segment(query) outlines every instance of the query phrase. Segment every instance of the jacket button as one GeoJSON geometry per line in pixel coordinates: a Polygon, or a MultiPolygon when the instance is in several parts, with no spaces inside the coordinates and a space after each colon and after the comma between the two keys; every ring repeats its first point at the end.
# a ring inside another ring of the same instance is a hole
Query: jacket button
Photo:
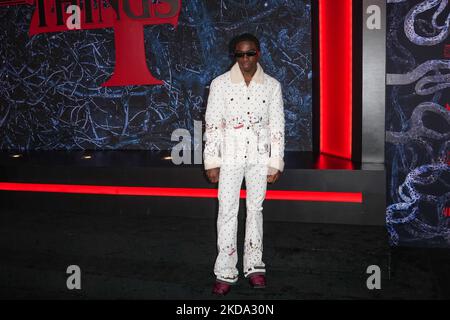
{"type": "Polygon", "coordinates": [[[247,156],[244,156],[244,158],[247,158],[247,156]]]}
{"type": "Polygon", "coordinates": [[[263,100],[263,104],[264,103],[267,101],[263,100]]]}
{"type": "Polygon", "coordinates": [[[250,127],[247,127],[247,129],[250,129],[250,127]]]}
{"type": "Polygon", "coordinates": [[[249,144],[249,141],[247,141],[247,144],[249,144]]]}
{"type": "Polygon", "coordinates": [[[250,97],[248,97],[248,100],[250,100],[250,97]]]}
{"type": "Polygon", "coordinates": [[[235,98],[231,98],[231,101],[235,100],[233,99],[235,98]]]}

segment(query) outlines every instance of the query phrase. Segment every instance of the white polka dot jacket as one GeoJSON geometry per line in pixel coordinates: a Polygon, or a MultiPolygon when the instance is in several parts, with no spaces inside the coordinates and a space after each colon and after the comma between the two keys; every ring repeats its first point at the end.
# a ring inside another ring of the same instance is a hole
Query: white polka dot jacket
{"type": "Polygon", "coordinates": [[[243,165],[247,163],[260,163],[266,165],[270,172],[277,170],[283,171],[284,165],[285,121],[281,85],[277,80],[265,73],[259,63],[256,72],[248,86],[246,84],[237,62],[229,71],[219,76],[211,82],[205,117],[205,136],[204,165],[206,170],[220,167],[226,164],[232,164],[243,165]]]}

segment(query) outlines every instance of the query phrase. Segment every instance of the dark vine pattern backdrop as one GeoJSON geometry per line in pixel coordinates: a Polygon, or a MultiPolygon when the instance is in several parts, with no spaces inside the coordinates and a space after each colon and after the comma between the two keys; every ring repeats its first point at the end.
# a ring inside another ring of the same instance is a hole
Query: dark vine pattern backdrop
{"type": "Polygon", "coordinates": [[[392,245],[416,245],[449,247],[450,243],[450,216],[449,212],[450,188],[449,152],[450,124],[449,98],[450,78],[450,51],[448,39],[450,20],[448,0],[429,0],[425,1],[409,0],[388,0],[387,67],[386,161],[388,172],[388,191],[387,224],[392,245]]]}
{"type": "Polygon", "coordinates": [[[77,150],[82,149],[113,150],[120,149],[169,150],[178,142],[170,141],[173,130],[185,128],[194,136],[194,121],[204,121],[208,88],[212,79],[227,70],[232,65],[227,46],[232,37],[243,32],[252,32],[261,39],[263,57],[261,63],[265,71],[282,82],[285,105],[287,151],[311,151],[312,68],[311,63],[311,8],[309,0],[286,1],[282,0],[215,0],[183,0],[179,23],[176,29],[170,25],[146,26],[144,30],[147,63],[153,75],[164,81],[163,85],[151,86],[101,87],[111,75],[115,65],[114,29],[81,30],[36,35],[30,38],[28,32],[34,7],[25,5],[0,7],[0,149],[29,150],[77,150]]]}

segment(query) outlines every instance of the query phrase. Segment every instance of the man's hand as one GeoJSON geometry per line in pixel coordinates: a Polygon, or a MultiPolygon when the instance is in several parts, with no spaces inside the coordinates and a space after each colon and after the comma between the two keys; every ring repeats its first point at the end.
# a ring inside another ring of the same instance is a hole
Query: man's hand
{"type": "Polygon", "coordinates": [[[220,169],[221,168],[214,168],[212,169],[206,170],[206,173],[208,178],[211,183],[217,183],[219,181],[220,169]]]}
{"type": "Polygon", "coordinates": [[[271,175],[267,175],[267,182],[271,184],[276,182],[279,178],[281,174],[282,173],[278,170],[277,169],[276,173],[275,173],[271,175]]]}

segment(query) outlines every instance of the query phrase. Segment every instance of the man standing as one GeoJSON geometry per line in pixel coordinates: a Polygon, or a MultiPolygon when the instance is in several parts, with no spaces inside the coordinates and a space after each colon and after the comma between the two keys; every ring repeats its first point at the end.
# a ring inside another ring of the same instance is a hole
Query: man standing
{"type": "Polygon", "coordinates": [[[217,241],[218,253],[214,267],[216,278],[213,290],[214,294],[225,295],[238,280],[237,231],[240,191],[244,176],[246,185],[246,205],[247,209],[244,251],[244,274],[254,288],[265,288],[265,265],[262,260],[263,250],[263,226],[262,205],[265,198],[267,183],[273,183],[279,178],[284,166],[284,114],[281,87],[279,82],[265,73],[258,62],[260,57],[260,45],[258,39],[250,34],[243,34],[232,40],[232,48],[236,61],[231,70],[214,79],[211,84],[205,118],[206,122],[205,138],[204,163],[208,179],[213,183],[219,183],[218,188],[219,211],[217,223],[218,236],[217,241]]]}

